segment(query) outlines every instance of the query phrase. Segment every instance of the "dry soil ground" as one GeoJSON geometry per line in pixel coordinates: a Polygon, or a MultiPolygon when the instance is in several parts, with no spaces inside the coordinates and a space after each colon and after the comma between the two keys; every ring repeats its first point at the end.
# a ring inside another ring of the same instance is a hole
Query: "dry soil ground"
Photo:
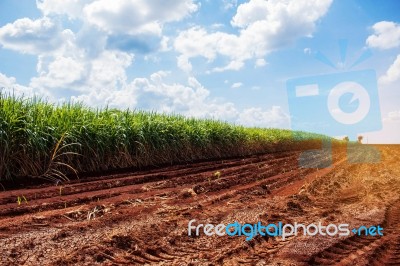
{"type": "Polygon", "coordinates": [[[0,193],[0,261],[2,265],[232,265],[400,265],[400,165],[400,146],[379,146],[381,153],[381,162],[374,164],[347,164],[345,151],[335,150],[333,167],[323,169],[298,168],[299,151],[275,153],[235,159],[202,162],[158,168],[151,170],[89,178],[60,185],[34,185],[28,188],[7,190],[0,193]],[[188,221],[195,218],[198,223],[226,224],[236,221],[243,223],[275,223],[279,221],[286,223],[349,223],[350,227],[380,225],[384,228],[384,236],[361,236],[353,235],[346,237],[316,236],[294,236],[284,240],[279,237],[257,237],[247,242],[244,237],[218,236],[188,237],[188,221]]]}

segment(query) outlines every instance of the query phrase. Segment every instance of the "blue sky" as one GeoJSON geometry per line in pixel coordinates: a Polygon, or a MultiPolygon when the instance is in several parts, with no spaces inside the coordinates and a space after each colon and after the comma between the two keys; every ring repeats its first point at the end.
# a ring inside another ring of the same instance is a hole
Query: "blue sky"
{"type": "MultiPolygon", "coordinates": [[[[1,0],[0,5],[0,86],[4,90],[28,96],[36,94],[52,102],[81,101],[90,106],[109,106],[118,108],[145,109],[197,117],[210,117],[248,126],[295,128],[294,119],[301,114],[294,114],[292,109],[305,110],[310,105],[326,109],[326,97],[316,97],[304,107],[288,98],[286,83],[290,79],[347,72],[354,61],[367,50],[373,55],[355,67],[351,71],[375,70],[379,96],[371,96],[371,102],[377,101],[379,106],[366,115],[363,122],[368,124],[372,113],[379,116],[382,124],[371,132],[357,132],[368,138],[369,143],[400,143],[400,14],[400,4],[397,0],[379,2],[375,1],[316,0],[312,1],[300,0],[201,1],[191,0],[25,0],[21,1],[1,0]],[[339,40],[347,40],[346,61],[341,63],[339,40]],[[316,59],[318,53],[323,54],[333,63],[334,68],[316,59]]],[[[315,110],[315,122],[336,121],[315,110]]],[[[313,132],[317,129],[311,125],[307,128],[313,132]]]]}

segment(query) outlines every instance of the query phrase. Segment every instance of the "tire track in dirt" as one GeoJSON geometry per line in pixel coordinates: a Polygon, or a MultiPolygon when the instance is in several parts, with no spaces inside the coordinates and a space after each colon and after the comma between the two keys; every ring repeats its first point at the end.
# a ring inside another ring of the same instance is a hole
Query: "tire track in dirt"
{"type": "MultiPolygon", "coordinates": [[[[175,238],[166,245],[162,245],[158,252],[167,253],[171,255],[168,260],[163,259],[152,261],[146,256],[155,254],[154,250],[147,250],[143,255],[143,260],[151,264],[164,265],[184,265],[191,261],[195,261],[199,262],[199,258],[204,258],[204,265],[209,265],[206,261],[212,261],[216,264],[223,265],[269,265],[274,254],[277,251],[287,244],[291,239],[284,241],[276,241],[276,239],[257,237],[253,240],[248,242],[238,241],[230,238],[218,239],[218,246],[200,249],[199,246],[207,246],[208,242],[203,239],[190,239],[183,236],[180,238],[175,238]]],[[[258,181],[253,181],[229,187],[230,191],[226,191],[222,188],[214,191],[207,191],[207,197],[201,202],[204,209],[208,211],[207,216],[211,217],[217,213],[222,217],[225,217],[239,208],[247,208],[252,209],[256,205],[264,200],[256,197],[251,197],[251,192],[259,190],[260,187],[258,181]],[[219,210],[218,206],[224,206],[227,199],[230,203],[234,202],[238,203],[236,206],[224,207],[222,211],[211,210],[211,206],[219,210]],[[227,197],[222,196],[224,192],[229,193],[227,197]],[[216,200],[221,197],[223,200],[216,200]]],[[[371,245],[371,240],[363,237],[350,243],[350,251],[355,250],[357,254],[351,254],[348,258],[344,256],[338,265],[364,265],[357,262],[368,257],[370,253],[380,247],[381,242],[374,241],[371,245]]],[[[284,173],[271,177],[270,182],[275,176],[277,181],[282,181],[286,196],[293,192],[299,188],[300,180],[306,179],[304,173],[307,171],[294,171],[293,175],[284,173]],[[295,178],[298,175],[302,176],[295,178]]],[[[327,173],[322,171],[320,176],[314,174],[314,178],[320,178],[327,173]]],[[[279,195],[272,189],[272,194],[279,195]]],[[[263,222],[267,220],[258,219],[263,222]]],[[[205,186],[207,182],[202,182],[205,186]]],[[[251,174],[249,171],[246,175],[251,174]]]]}
{"type": "Polygon", "coordinates": [[[391,207],[388,213],[387,218],[387,224],[385,230],[387,235],[384,240],[382,244],[377,247],[371,255],[371,259],[369,261],[368,265],[400,265],[400,201],[399,201],[391,207]]]}
{"type": "MultiPolygon", "coordinates": [[[[54,210],[58,210],[62,211],[67,205],[69,210],[71,207],[90,204],[94,202],[98,205],[105,201],[112,202],[119,206],[124,204],[127,196],[131,198],[140,198],[152,201],[163,196],[176,195],[180,193],[183,188],[189,189],[193,188],[199,194],[209,193],[225,191],[235,187],[242,187],[246,188],[246,183],[255,186],[263,186],[269,192],[268,185],[280,186],[285,185],[288,180],[296,177],[299,172],[295,170],[296,166],[294,163],[285,165],[281,168],[271,167],[289,161],[293,161],[294,153],[288,153],[285,157],[279,156],[275,159],[269,155],[241,160],[233,163],[227,162],[228,167],[221,166],[218,168],[208,167],[206,172],[200,172],[199,174],[191,175],[191,168],[187,169],[182,169],[180,173],[176,176],[172,173],[165,171],[162,176],[170,176],[167,180],[155,182],[150,177],[144,176],[146,180],[151,180],[152,182],[140,182],[139,184],[120,186],[118,182],[127,183],[122,179],[115,181],[116,186],[107,189],[103,189],[105,183],[109,183],[109,180],[103,180],[91,182],[97,184],[92,186],[84,192],[77,190],[73,193],[68,193],[64,196],[56,195],[54,191],[60,188],[49,187],[31,191],[27,190],[23,191],[12,191],[13,195],[6,193],[2,196],[3,202],[8,202],[11,198],[15,200],[18,195],[23,195],[29,199],[29,204],[8,203],[1,205],[0,214],[8,220],[13,217],[17,218],[19,216],[32,213],[39,213],[54,210]],[[217,180],[211,180],[205,181],[207,176],[211,178],[215,170],[220,170],[223,176],[217,180]],[[36,193],[43,193],[39,199],[30,200],[36,193]],[[282,170],[287,172],[288,177],[279,174],[282,170]],[[96,185],[102,189],[96,191],[96,185]],[[46,189],[52,192],[46,193],[46,189]]],[[[218,201],[225,197],[220,195],[215,201],[218,201]]],[[[128,181],[132,181],[133,177],[127,177],[128,181]]],[[[226,200],[231,196],[226,196],[226,200]]],[[[232,194],[228,191],[227,195],[232,194]]],[[[72,187],[71,191],[75,191],[72,187]]]]}
{"type": "Polygon", "coordinates": [[[384,236],[376,236],[354,235],[345,239],[322,251],[311,257],[311,258],[308,262],[309,265],[338,265],[342,266],[347,265],[400,265],[400,201],[398,201],[389,207],[386,213],[384,222],[381,224],[384,229],[384,236]],[[371,258],[366,262],[362,262],[366,258],[371,258]]]}
{"type": "MultiPolygon", "coordinates": [[[[212,249],[197,249],[193,250],[193,242],[189,242],[188,239],[179,241],[177,246],[175,240],[169,249],[175,250],[192,250],[189,254],[183,255],[188,260],[197,258],[194,254],[205,252],[209,253],[212,260],[222,265],[252,265],[261,261],[266,261],[272,254],[277,252],[282,247],[289,242],[291,238],[287,238],[285,241],[280,240],[278,241],[272,238],[267,238],[258,236],[250,242],[234,241],[230,238],[227,238],[219,240],[220,244],[218,248],[219,252],[215,253],[212,249]],[[235,258],[232,261],[229,257],[229,255],[235,258]]],[[[229,207],[223,207],[224,203],[228,198],[231,202],[236,200],[239,205],[241,195],[250,195],[252,190],[260,187],[260,182],[254,182],[243,186],[231,187],[234,191],[229,191],[230,197],[220,196],[224,192],[219,190],[218,197],[223,197],[223,200],[218,201],[210,195],[207,200],[201,202],[204,209],[209,205],[216,209],[220,206],[225,211],[217,213],[223,218],[234,212],[238,205],[232,205],[229,207]]],[[[286,186],[291,186],[291,178],[296,181],[299,179],[293,177],[300,176],[303,178],[307,175],[303,174],[299,175],[300,171],[293,173],[280,174],[275,181],[286,186]]],[[[252,204],[247,206],[249,208],[254,205],[265,203],[266,198],[247,198],[245,202],[252,202],[252,204]]],[[[312,171],[312,177],[316,177],[330,172],[325,170],[312,171]]],[[[209,217],[215,216],[215,211],[206,213],[209,217]]],[[[268,220],[260,219],[264,224],[268,220]]],[[[197,243],[196,247],[201,246],[201,243],[197,243]]],[[[270,194],[275,194],[271,188],[270,194]]],[[[173,262],[179,264],[179,259],[173,262]]],[[[303,169],[304,173],[310,170],[303,169]]],[[[282,186],[276,185],[275,189],[282,186]]],[[[296,182],[296,186],[294,190],[296,190],[298,183],[296,182]]],[[[333,167],[328,170],[333,170],[333,167]]]]}
{"type": "MultiPolygon", "coordinates": [[[[343,163],[344,153],[336,155],[333,167],[329,169],[304,169],[298,167],[298,152],[283,153],[253,156],[246,158],[197,163],[163,168],[126,175],[117,175],[112,178],[97,178],[65,185],[61,196],[58,187],[41,187],[0,193],[0,245],[12,244],[15,251],[4,265],[56,265],[69,264],[91,265],[95,262],[113,264],[191,265],[270,265],[281,249],[291,243],[294,238],[281,239],[256,236],[253,240],[245,242],[243,238],[227,237],[210,238],[204,237],[187,237],[187,222],[192,218],[198,218],[199,222],[217,223],[231,221],[233,214],[243,213],[244,221],[260,221],[264,224],[279,221],[290,223],[300,217],[315,218],[317,214],[302,212],[301,207],[307,208],[306,202],[297,209],[296,204],[304,199],[295,197],[304,183],[322,179],[340,168],[357,172],[358,168],[343,163]],[[29,200],[35,193],[43,193],[28,204],[16,205],[16,195],[28,195],[29,200]],[[55,260],[40,257],[40,252],[57,253],[62,248],[63,254],[54,254],[55,260]],[[96,207],[98,211],[95,220],[87,219],[88,215],[96,207]],[[34,249],[26,250],[26,246],[32,245],[31,240],[35,243],[34,249]],[[274,209],[274,203],[283,202],[280,208],[274,209]],[[68,208],[63,207],[64,202],[68,203],[68,208]],[[41,263],[47,260],[53,263],[41,263]],[[267,213],[273,216],[262,216],[267,213]],[[291,202],[295,205],[285,205],[291,202]],[[75,211],[70,215],[65,213],[75,211]],[[266,209],[260,208],[267,205],[266,209]]],[[[320,252],[297,260],[299,264],[320,265],[376,265],[389,264],[398,265],[399,245],[399,202],[388,208],[384,224],[386,235],[379,238],[360,237],[343,240],[320,252]]],[[[358,199],[344,198],[338,200],[344,204],[350,199],[352,204],[357,203],[358,199]]],[[[321,206],[325,189],[316,203],[310,207],[321,206]]],[[[326,204],[328,209],[334,204],[328,200],[326,204]]]]}
{"type": "MultiPolygon", "coordinates": [[[[135,191],[129,191],[133,188],[143,186],[147,184],[152,188],[163,189],[176,187],[180,185],[185,185],[199,183],[203,182],[207,178],[203,178],[207,175],[211,177],[214,172],[221,171],[227,177],[220,180],[224,180],[236,175],[245,175],[254,170],[254,165],[267,162],[271,164],[278,164],[282,161],[289,160],[295,156],[294,152],[281,155],[266,155],[230,161],[224,161],[218,163],[210,162],[201,165],[193,164],[189,165],[182,169],[175,170],[173,166],[173,170],[165,169],[153,174],[153,173],[141,175],[136,174],[114,179],[103,179],[96,181],[78,183],[77,185],[56,186],[34,189],[28,189],[5,192],[0,194],[0,216],[4,216],[11,215],[14,211],[16,215],[24,213],[24,206],[19,206],[16,202],[17,196],[25,196],[29,201],[31,206],[41,202],[46,201],[46,208],[41,209],[51,210],[50,202],[53,198],[57,202],[61,201],[69,203],[68,198],[87,195],[86,199],[80,199],[79,203],[86,203],[91,201],[91,198],[104,198],[108,195],[116,196],[112,193],[123,192],[139,193],[143,190],[135,191]]],[[[272,174],[267,171],[263,174],[266,179],[272,174]]],[[[264,170],[261,166],[259,170],[264,170]]]]}

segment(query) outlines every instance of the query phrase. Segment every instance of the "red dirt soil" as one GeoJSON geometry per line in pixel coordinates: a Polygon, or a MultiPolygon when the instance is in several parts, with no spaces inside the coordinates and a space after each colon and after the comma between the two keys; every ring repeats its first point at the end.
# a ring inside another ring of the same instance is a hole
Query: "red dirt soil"
{"type": "Polygon", "coordinates": [[[345,151],[334,150],[332,167],[323,169],[301,168],[297,165],[300,151],[274,153],[233,159],[194,163],[102,177],[89,178],[60,185],[38,185],[27,188],[0,192],[0,265],[197,265],[400,265],[400,168],[398,163],[400,158],[400,145],[379,146],[382,161],[375,164],[347,164],[345,151]],[[217,236],[188,236],[188,221],[196,219],[196,223],[227,224],[236,221],[243,223],[292,223],[349,223],[351,228],[360,226],[381,225],[384,229],[384,236],[351,236],[345,237],[317,236],[293,236],[283,240],[279,237],[263,237],[258,235],[248,242],[245,237],[217,236]]]}

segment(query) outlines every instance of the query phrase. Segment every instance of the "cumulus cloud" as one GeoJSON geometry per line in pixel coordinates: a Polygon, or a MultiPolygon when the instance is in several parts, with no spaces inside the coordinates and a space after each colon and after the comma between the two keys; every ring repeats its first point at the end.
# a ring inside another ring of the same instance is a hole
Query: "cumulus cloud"
{"type": "Polygon", "coordinates": [[[168,38],[162,35],[162,31],[164,24],[181,20],[197,10],[199,6],[192,0],[170,0],[166,1],[158,0],[153,1],[139,0],[67,0],[63,1],[51,0],[36,0],[37,6],[45,16],[66,16],[71,19],[77,19],[82,21],[84,29],[90,28],[92,32],[95,28],[103,33],[107,38],[107,44],[109,49],[118,49],[122,51],[132,51],[146,53],[159,49],[165,52],[168,48],[168,38]],[[168,8],[164,8],[167,4],[168,8]]]}
{"type": "Polygon", "coordinates": [[[324,16],[330,6],[332,0],[325,0],[321,1],[315,0],[311,1],[303,0],[292,1],[262,0],[250,0],[249,2],[239,5],[236,13],[231,22],[231,25],[239,29],[239,34],[234,34],[217,31],[211,33],[202,27],[196,26],[180,33],[174,43],[175,50],[189,58],[199,56],[205,57],[211,62],[219,55],[229,58],[231,62],[226,67],[219,67],[213,70],[219,71],[230,70],[237,70],[244,66],[244,61],[253,58],[260,58],[272,51],[283,47],[293,43],[298,38],[307,36],[310,37],[315,30],[317,21],[324,16]]]}
{"type": "Polygon", "coordinates": [[[187,116],[196,117],[205,117],[221,119],[230,119],[236,116],[237,112],[233,103],[218,101],[210,97],[210,91],[203,86],[193,77],[189,77],[187,85],[177,83],[171,84],[166,83],[164,80],[169,74],[169,73],[161,71],[152,74],[149,79],[136,79],[131,83],[135,88],[141,92],[141,97],[152,100],[142,102],[147,104],[151,103],[151,106],[139,106],[147,109],[157,107],[158,110],[170,113],[174,112],[183,114],[187,116]]]}
{"type": "Polygon", "coordinates": [[[183,55],[181,55],[177,57],[177,66],[183,71],[188,73],[192,71],[192,65],[189,61],[187,56],[183,55]]]}
{"type": "Polygon", "coordinates": [[[258,67],[262,67],[266,65],[268,63],[264,60],[266,59],[257,59],[256,62],[255,66],[258,67]]]}
{"type": "Polygon", "coordinates": [[[36,88],[42,87],[48,89],[71,89],[83,92],[83,91],[96,90],[106,88],[115,90],[125,84],[127,79],[125,70],[132,62],[133,56],[127,53],[116,51],[103,51],[97,58],[88,58],[78,52],[68,56],[60,55],[50,59],[41,57],[38,64],[38,68],[39,76],[31,79],[30,86],[36,88]]]}
{"type": "Polygon", "coordinates": [[[42,18],[37,20],[33,20],[26,18],[19,19],[0,28],[0,44],[6,48],[18,51],[24,53],[36,54],[41,53],[48,53],[60,47],[63,43],[68,41],[68,39],[72,38],[73,34],[69,29],[61,30],[60,26],[47,17],[42,18]]]}
{"type": "Polygon", "coordinates": [[[88,78],[88,83],[92,86],[97,87],[106,87],[110,88],[117,89],[123,84],[125,84],[127,79],[125,69],[130,66],[133,60],[133,55],[127,53],[116,51],[104,51],[99,57],[91,61],[91,72],[88,78]]]}
{"type": "MultiPolygon", "coordinates": [[[[121,87],[126,83],[126,68],[132,64],[133,60],[133,54],[115,49],[109,49],[107,41],[108,37],[102,31],[97,31],[90,26],[84,25],[77,34],[68,29],[63,30],[61,26],[48,17],[44,17],[36,20],[25,18],[17,20],[0,28],[0,42],[4,47],[22,52],[34,54],[38,56],[37,70],[38,76],[32,77],[29,86],[31,88],[37,89],[41,88],[55,94],[61,94],[60,92],[67,89],[81,92],[91,90],[96,90],[104,88],[116,90],[121,87]]],[[[52,1],[42,1],[37,3],[48,13],[56,13],[58,9],[54,10],[50,7],[56,7],[52,1]]],[[[73,5],[80,3],[79,1],[68,1],[63,4],[73,5]]],[[[69,12],[67,7],[65,12],[69,12]]]]}
{"type": "Polygon", "coordinates": [[[106,104],[111,107],[124,108],[137,108],[144,110],[163,112],[168,113],[179,113],[189,117],[206,118],[212,118],[233,121],[237,118],[238,114],[234,104],[232,103],[214,99],[210,96],[210,91],[203,86],[193,77],[188,78],[187,84],[175,83],[169,83],[165,81],[171,73],[163,71],[159,71],[152,74],[147,78],[136,78],[130,83],[118,90],[100,89],[96,91],[91,91],[71,98],[76,101],[82,101],[91,106],[103,106],[106,104]]]}
{"type": "Polygon", "coordinates": [[[85,70],[85,66],[83,62],[80,62],[69,57],[58,56],[46,66],[43,66],[42,60],[40,63],[40,77],[32,79],[31,86],[36,87],[59,88],[64,88],[83,78],[83,71],[85,70]],[[44,70],[45,67],[48,70],[44,70]]]}
{"type": "Polygon", "coordinates": [[[223,0],[223,5],[224,9],[228,10],[229,9],[235,8],[237,6],[238,2],[237,0],[223,0]]]}
{"type": "Polygon", "coordinates": [[[133,109],[136,108],[137,104],[138,93],[135,87],[130,86],[126,86],[118,90],[113,90],[105,88],[101,88],[94,90],[89,91],[85,93],[77,95],[71,97],[71,100],[75,102],[82,102],[88,106],[97,107],[101,108],[107,106],[114,108],[120,108],[118,109],[129,108],[133,109]]]}
{"type": "Polygon", "coordinates": [[[2,93],[14,95],[19,96],[26,96],[31,97],[37,95],[40,97],[48,97],[49,95],[47,92],[39,88],[40,89],[34,89],[30,87],[21,85],[17,83],[17,81],[15,77],[9,77],[2,73],[0,73],[0,92],[2,93]]]}
{"type": "Polygon", "coordinates": [[[65,0],[61,1],[57,0],[36,0],[37,7],[41,10],[44,15],[65,15],[72,19],[81,19],[93,24],[110,33],[124,33],[122,34],[150,32],[158,34],[163,24],[167,22],[178,21],[185,17],[191,13],[196,11],[198,7],[192,0],[155,0],[151,1],[141,0],[65,0]]]}
{"type": "Polygon", "coordinates": [[[242,110],[238,110],[234,103],[215,99],[210,96],[210,91],[200,84],[198,80],[193,77],[188,78],[187,84],[173,83],[172,84],[165,81],[171,73],[160,71],[152,74],[147,78],[137,78],[120,90],[110,90],[104,89],[74,97],[73,100],[82,101],[92,106],[104,106],[105,102],[109,107],[128,108],[137,108],[145,110],[155,110],[167,113],[179,113],[189,117],[204,118],[212,118],[232,122],[246,126],[273,127],[288,127],[289,123],[289,116],[278,106],[274,106],[270,109],[254,108],[246,108],[242,110]]]}
{"type": "Polygon", "coordinates": [[[383,118],[383,121],[389,123],[399,123],[400,121],[400,110],[395,110],[397,111],[392,111],[388,113],[386,117],[383,118]]]}
{"type": "Polygon", "coordinates": [[[171,50],[171,47],[169,46],[170,38],[166,36],[163,36],[160,43],[160,50],[161,52],[165,52],[171,50]]]}
{"type": "MultiPolygon", "coordinates": [[[[168,37],[159,35],[164,24],[169,22],[178,21],[197,10],[197,5],[191,0],[148,1],[142,0],[119,0],[115,1],[103,0],[68,0],[64,1],[46,0],[36,0],[37,6],[45,16],[36,20],[25,18],[17,20],[0,28],[0,43],[3,47],[21,52],[34,54],[38,56],[37,71],[38,75],[30,80],[29,89],[37,90],[42,89],[54,97],[80,97],[93,104],[105,99],[111,102],[123,102],[126,97],[134,99],[128,89],[126,70],[132,64],[134,56],[133,52],[145,53],[160,47],[163,51],[170,50],[168,37]],[[75,33],[68,29],[62,29],[60,16],[66,16],[71,19],[77,19],[82,21],[82,27],[75,33]],[[169,9],[163,7],[168,3],[169,9]]],[[[181,56],[181,65],[186,71],[190,71],[191,64],[181,56]]]]}
{"type": "Polygon", "coordinates": [[[233,83],[231,87],[232,88],[239,88],[243,86],[243,83],[239,82],[235,82],[237,83],[233,83]]]}
{"type": "Polygon", "coordinates": [[[36,0],[37,9],[41,10],[44,15],[65,15],[73,19],[82,18],[83,14],[83,10],[84,6],[94,1],[95,0],[65,0],[61,1],[57,0],[36,0]]]}
{"type": "Polygon", "coordinates": [[[247,126],[274,127],[288,127],[289,123],[289,116],[278,106],[274,106],[270,109],[252,108],[247,108],[240,110],[236,107],[234,103],[216,99],[210,96],[210,91],[201,84],[196,78],[192,77],[188,78],[187,84],[181,84],[177,83],[169,84],[164,80],[171,74],[164,71],[160,71],[152,74],[149,78],[137,78],[129,85],[130,89],[136,92],[137,98],[137,108],[152,110],[156,109],[169,113],[179,113],[187,116],[201,118],[213,118],[228,121],[247,126]]]}
{"type": "Polygon", "coordinates": [[[304,54],[310,55],[312,52],[311,48],[304,48],[303,53],[304,51],[304,54]]]}
{"type": "Polygon", "coordinates": [[[370,47],[381,49],[388,49],[398,47],[400,46],[400,24],[392,22],[386,21],[380,21],[382,22],[375,23],[372,27],[374,34],[370,35],[366,40],[366,44],[370,47]]]}
{"type": "Polygon", "coordinates": [[[244,66],[244,62],[242,61],[233,60],[227,65],[223,67],[216,67],[212,69],[212,72],[223,72],[227,70],[239,70],[244,66]]]}
{"type": "Polygon", "coordinates": [[[141,34],[145,33],[150,34],[160,35],[163,23],[175,21],[178,21],[197,10],[197,5],[191,0],[156,0],[152,1],[142,0],[98,0],[86,5],[83,9],[86,21],[110,33],[137,34],[141,34]]]}
{"type": "Polygon", "coordinates": [[[288,127],[289,123],[289,115],[284,112],[280,106],[274,106],[270,109],[263,110],[262,108],[249,108],[242,111],[239,115],[237,121],[239,124],[252,127],[279,127],[281,128],[288,127]]]}
{"type": "MultiPolygon", "coordinates": [[[[174,42],[174,48],[179,52],[183,54],[189,58],[191,57],[202,56],[206,58],[211,61],[215,59],[218,51],[222,52],[223,44],[219,43],[226,38],[227,34],[220,32],[213,33],[209,34],[205,29],[198,26],[191,28],[188,30],[180,32],[180,33],[174,42]]],[[[232,41],[236,40],[232,34],[232,41]]],[[[226,55],[230,55],[227,52],[226,55]]]]}
{"type": "Polygon", "coordinates": [[[400,80],[400,54],[399,54],[391,66],[390,66],[385,74],[379,78],[379,82],[382,84],[386,84],[393,83],[400,80]]]}

